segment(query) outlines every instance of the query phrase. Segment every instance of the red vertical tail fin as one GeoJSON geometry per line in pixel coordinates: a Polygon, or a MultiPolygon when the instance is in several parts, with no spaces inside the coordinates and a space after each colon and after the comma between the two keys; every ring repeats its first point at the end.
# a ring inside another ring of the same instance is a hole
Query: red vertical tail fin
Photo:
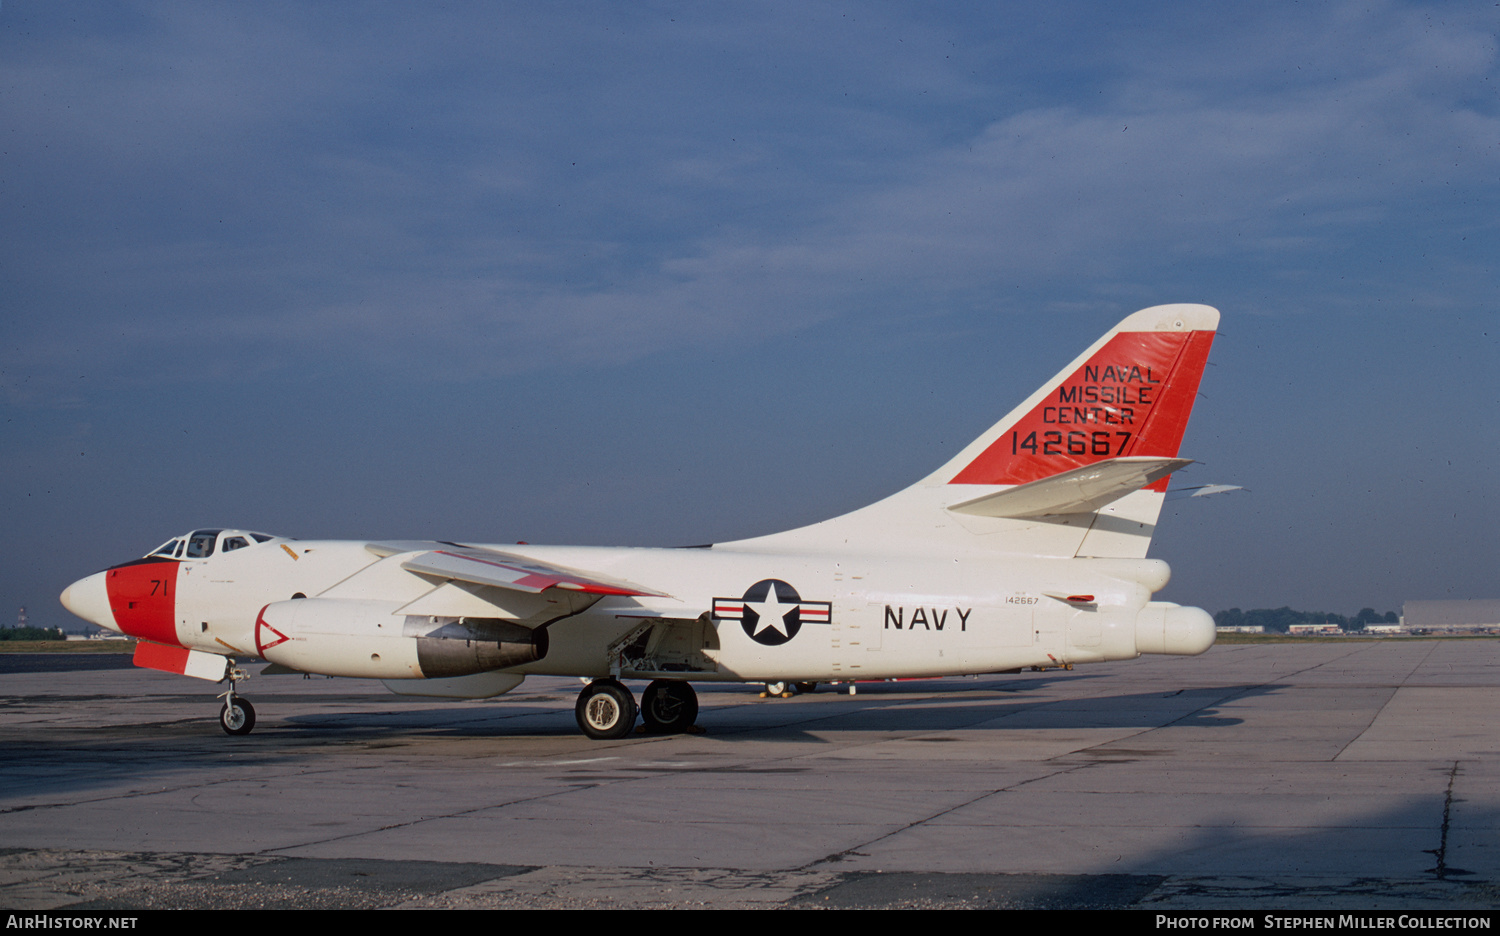
{"type": "Polygon", "coordinates": [[[746,550],[860,550],[876,553],[957,555],[1000,552],[1046,556],[1145,557],[1171,472],[1188,462],[1177,457],[1219,319],[1219,311],[1201,304],[1158,305],[1130,315],[944,466],[915,485],[853,513],[791,531],[723,545],[746,550]]]}

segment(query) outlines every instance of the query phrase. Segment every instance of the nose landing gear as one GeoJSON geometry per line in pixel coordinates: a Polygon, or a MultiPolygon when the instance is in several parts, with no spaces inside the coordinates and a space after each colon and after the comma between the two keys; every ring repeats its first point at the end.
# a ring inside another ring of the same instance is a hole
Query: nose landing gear
{"type": "Polygon", "coordinates": [[[232,697],[223,705],[219,714],[219,719],[221,727],[226,734],[235,736],[248,735],[254,728],[256,715],[253,706],[246,700],[232,697]]]}
{"type": "Polygon", "coordinates": [[[239,697],[236,692],[237,683],[248,677],[247,673],[235,666],[232,660],[227,662],[225,677],[229,682],[229,689],[219,697],[226,699],[219,713],[219,723],[225,733],[234,736],[248,735],[254,729],[256,717],[254,708],[248,701],[239,697]]]}

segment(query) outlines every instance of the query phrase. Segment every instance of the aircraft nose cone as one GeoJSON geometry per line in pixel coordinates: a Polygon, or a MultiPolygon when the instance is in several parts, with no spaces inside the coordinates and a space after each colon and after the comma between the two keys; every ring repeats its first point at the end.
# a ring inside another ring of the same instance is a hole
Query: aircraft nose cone
{"type": "Polygon", "coordinates": [[[75,615],[87,621],[109,629],[119,631],[110,606],[105,581],[106,573],[100,572],[75,582],[66,588],[60,597],[61,602],[65,608],[75,615]]]}

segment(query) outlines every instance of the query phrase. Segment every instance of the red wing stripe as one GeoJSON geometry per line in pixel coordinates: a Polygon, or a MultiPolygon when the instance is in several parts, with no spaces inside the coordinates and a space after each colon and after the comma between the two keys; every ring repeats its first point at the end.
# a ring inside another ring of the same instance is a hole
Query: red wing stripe
{"type": "Polygon", "coordinates": [[[512,583],[519,587],[530,588],[541,590],[553,586],[561,580],[556,577],[537,574],[524,574],[513,579],[512,583]]]}

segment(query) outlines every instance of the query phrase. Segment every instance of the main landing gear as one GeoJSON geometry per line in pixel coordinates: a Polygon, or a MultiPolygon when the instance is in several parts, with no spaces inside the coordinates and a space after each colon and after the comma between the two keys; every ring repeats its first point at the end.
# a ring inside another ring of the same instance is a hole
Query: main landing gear
{"type": "Polygon", "coordinates": [[[656,680],[649,684],[642,696],[641,713],[648,733],[659,734],[684,733],[693,726],[697,717],[699,705],[695,691],[689,683],[672,680],[656,680]]]}
{"type": "Polygon", "coordinates": [[[575,714],[578,725],[585,735],[597,741],[625,738],[633,732],[638,710],[648,732],[661,734],[686,732],[696,721],[699,700],[690,684],[675,680],[655,680],[644,691],[639,711],[629,689],[612,677],[593,680],[581,691],[575,706],[575,714]]]}
{"type": "Polygon", "coordinates": [[[586,736],[598,740],[620,739],[629,735],[633,729],[638,710],[633,697],[625,686],[612,678],[594,680],[581,691],[575,706],[575,716],[580,728],[586,736]]]}

